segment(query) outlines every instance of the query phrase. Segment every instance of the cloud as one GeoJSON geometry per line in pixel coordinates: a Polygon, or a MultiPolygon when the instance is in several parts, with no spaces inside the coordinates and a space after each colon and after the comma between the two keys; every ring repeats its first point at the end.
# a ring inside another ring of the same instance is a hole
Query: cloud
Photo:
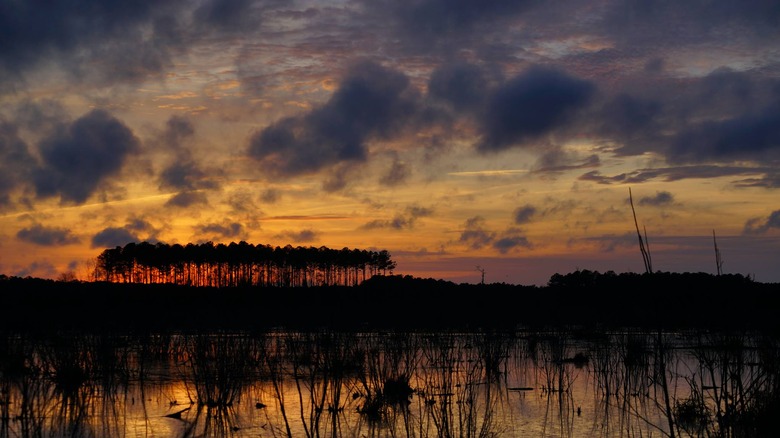
{"type": "MultiPolygon", "coordinates": [[[[136,218],[130,220],[125,226],[125,228],[131,231],[138,232],[145,232],[150,235],[155,235],[158,231],[152,224],[145,220],[140,218],[136,218]]],[[[145,240],[157,240],[149,238],[145,240]]]]}
{"type": "Polygon", "coordinates": [[[18,136],[18,128],[13,124],[4,122],[0,119],[0,209],[10,205],[12,201],[12,195],[16,189],[22,187],[30,178],[32,170],[36,164],[35,160],[29,151],[27,144],[18,136]]]}
{"type": "Polygon", "coordinates": [[[281,194],[279,190],[270,188],[272,189],[267,189],[260,194],[260,200],[265,203],[272,204],[277,202],[281,199],[281,194]]]}
{"type": "Polygon", "coordinates": [[[349,182],[349,177],[355,169],[351,163],[340,163],[333,167],[326,176],[326,178],[322,183],[322,189],[327,192],[336,192],[345,189],[349,182]]]}
{"type": "Polygon", "coordinates": [[[689,166],[678,166],[658,168],[640,169],[611,176],[604,175],[597,171],[591,171],[582,175],[577,179],[603,184],[641,183],[656,180],[661,180],[669,182],[695,178],[715,178],[740,175],[753,176],[757,174],[767,174],[767,178],[735,181],[735,185],[752,185],[763,186],[767,184],[771,185],[777,178],[775,170],[767,167],[716,165],[693,165],[689,166]]]}
{"type": "Polygon", "coordinates": [[[653,48],[660,52],[674,42],[696,45],[704,45],[710,42],[721,40],[722,34],[710,31],[714,29],[729,29],[740,34],[746,41],[771,40],[779,35],[777,24],[780,19],[780,7],[771,0],[729,1],[711,2],[645,2],[641,0],[625,0],[613,4],[604,15],[599,27],[614,37],[615,42],[627,48],[653,48]]]}
{"type": "Polygon", "coordinates": [[[38,224],[31,226],[32,227],[20,229],[15,236],[21,240],[43,246],[60,246],[79,243],[80,239],[71,233],[71,231],[65,228],[53,227],[48,227],[38,224]]]}
{"type": "Polygon", "coordinates": [[[242,213],[248,213],[254,216],[262,215],[262,212],[255,201],[256,197],[254,193],[247,190],[238,190],[229,194],[225,203],[230,206],[233,212],[242,213]]]}
{"type": "Polygon", "coordinates": [[[743,234],[764,234],[773,229],[780,229],[780,210],[774,210],[767,218],[753,218],[748,220],[744,225],[743,234]]]}
{"type": "Polygon", "coordinates": [[[156,236],[159,232],[151,223],[141,218],[130,218],[126,224],[122,227],[108,227],[95,234],[91,240],[91,248],[101,247],[108,248],[113,248],[117,246],[123,246],[129,243],[144,241],[152,243],[156,243],[158,240],[156,236]],[[141,235],[147,236],[142,240],[141,235]]]}
{"type": "Polygon", "coordinates": [[[283,239],[287,239],[294,243],[311,242],[319,240],[319,235],[316,231],[309,229],[303,229],[305,230],[293,231],[284,231],[276,237],[283,239]]]}
{"type": "Polygon", "coordinates": [[[389,220],[376,219],[365,224],[360,227],[361,229],[366,230],[370,230],[383,228],[387,228],[397,230],[408,229],[412,228],[414,222],[412,219],[405,217],[401,215],[397,215],[389,220]]]}
{"type": "Polygon", "coordinates": [[[366,142],[372,139],[393,137],[398,132],[416,111],[417,100],[410,95],[409,80],[404,74],[371,62],[358,62],[351,67],[335,92],[325,104],[303,115],[283,118],[253,135],[248,148],[249,155],[257,160],[263,170],[277,176],[287,176],[315,172],[323,168],[341,163],[362,162],[366,157],[366,142]]]}
{"type": "Polygon", "coordinates": [[[139,237],[126,228],[124,227],[110,227],[102,230],[94,235],[91,240],[91,248],[114,248],[117,246],[123,246],[129,243],[140,241],[139,237]]]}
{"type": "Polygon", "coordinates": [[[484,104],[494,83],[499,79],[496,73],[489,74],[484,68],[474,64],[462,62],[455,62],[442,65],[432,72],[428,82],[428,95],[447,104],[457,112],[474,112],[480,109],[484,104]]]}
{"type": "Polygon", "coordinates": [[[387,22],[389,17],[395,25],[393,39],[402,41],[405,50],[412,52],[454,52],[458,49],[475,45],[484,33],[490,33],[500,26],[499,24],[518,16],[538,1],[534,0],[501,0],[486,2],[476,2],[468,0],[425,0],[410,2],[391,1],[383,3],[369,2],[367,8],[377,14],[377,19],[387,22]]]}
{"type": "Polygon", "coordinates": [[[532,248],[533,246],[520,229],[511,227],[499,233],[486,228],[485,219],[481,216],[474,216],[465,220],[464,228],[461,232],[459,239],[460,243],[467,245],[468,248],[476,250],[489,246],[496,250],[502,254],[506,254],[518,248],[532,248]]]}
{"type": "Polygon", "coordinates": [[[208,205],[208,199],[204,193],[192,191],[193,192],[184,192],[178,193],[170,198],[165,204],[166,207],[174,207],[185,208],[197,205],[208,205]]]}
{"type": "Polygon", "coordinates": [[[130,129],[106,111],[100,110],[93,110],[62,129],[62,131],[43,140],[39,146],[43,165],[35,171],[35,186],[38,196],[43,197],[59,196],[63,202],[84,203],[101,185],[107,179],[119,172],[128,156],[139,148],[139,141],[130,129]]]}
{"type": "Polygon", "coordinates": [[[733,182],[736,187],[759,187],[771,189],[776,188],[780,188],[780,173],[776,172],[767,172],[767,174],[762,177],[756,178],[747,178],[733,182]]]}
{"type": "Polygon", "coordinates": [[[198,241],[217,240],[221,240],[222,238],[237,239],[244,235],[245,231],[243,225],[235,222],[226,222],[222,223],[212,223],[199,225],[195,227],[195,231],[198,236],[208,236],[206,237],[201,237],[198,241]]]}
{"type": "Polygon", "coordinates": [[[151,74],[158,74],[170,65],[172,55],[184,47],[180,43],[182,28],[177,25],[178,6],[187,3],[175,0],[162,4],[155,0],[145,0],[130,2],[105,2],[97,0],[82,0],[76,3],[68,2],[45,2],[37,0],[18,2],[1,2],[0,7],[0,40],[14,43],[0,45],[0,74],[18,79],[29,69],[51,61],[57,62],[71,73],[71,78],[76,80],[97,79],[104,81],[137,80],[151,74]]]}
{"type": "Polygon", "coordinates": [[[411,171],[406,163],[400,160],[396,157],[387,173],[381,177],[379,182],[384,185],[390,187],[399,185],[406,181],[410,175],[411,171]]]}
{"type": "Polygon", "coordinates": [[[524,224],[530,222],[532,217],[536,214],[537,210],[536,208],[530,204],[526,204],[526,205],[516,208],[513,213],[514,221],[517,224],[524,224]]]}
{"type": "Polygon", "coordinates": [[[427,217],[433,214],[433,209],[414,205],[406,207],[404,214],[397,214],[392,219],[388,220],[377,219],[369,222],[361,226],[361,229],[367,230],[383,228],[387,228],[397,230],[410,229],[414,228],[417,219],[423,217],[427,217]]]}
{"type": "Polygon", "coordinates": [[[701,162],[713,160],[755,159],[771,151],[775,157],[780,157],[780,103],[766,108],[756,113],[750,113],[723,120],[709,120],[689,127],[681,131],[676,137],[671,147],[669,155],[672,160],[680,162],[701,162]]]}
{"type": "Polygon", "coordinates": [[[664,206],[672,204],[674,201],[674,197],[670,192],[664,191],[658,191],[655,195],[651,197],[649,196],[641,197],[638,202],[639,205],[648,206],[664,206]]]}
{"type": "Polygon", "coordinates": [[[460,242],[465,244],[472,249],[479,249],[487,245],[490,245],[494,240],[496,235],[495,232],[486,230],[484,226],[485,222],[484,218],[480,216],[475,216],[465,220],[464,229],[461,233],[459,240],[460,242]]]}
{"type": "Polygon", "coordinates": [[[493,242],[493,247],[498,250],[502,254],[506,254],[510,252],[516,248],[530,248],[533,246],[531,244],[525,236],[517,235],[510,235],[499,238],[493,242]]]}
{"type": "Polygon", "coordinates": [[[179,149],[182,145],[183,140],[193,137],[195,133],[195,129],[191,121],[186,117],[178,115],[174,115],[168,119],[163,136],[165,141],[166,145],[174,149],[179,149]]]}
{"type": "Polygon", "coordinates": [[[483,152],[500,151],[540,137],[562,126],[575,113],[586,106],[595,92],[595,87],[592,83],[568,75],[560,71],[539,66],[535,66],[504,83],[490,96],[484,115],[481,121],[482,139],[478,146],[479,150],[483,152]]]}
{"type": "Polygon", "coordinates": [[[204,25],[213,29],[236,31],[240,30],[246,31],[259,24],[259,18],[253,6],[256,2],[252,0],[232,0],[228,1],[218,0],[208,0],[195,10],[193,15],[197,24],[204,25]]]}
{"type": "Polygon", "coordinates": [[[217,187],[216,183],[208,179],[209,174],[203,170],[194,162],[189,160],[174,162],[160,173],[160,179],[159,188],[166,190],[184,190],[211,189],[217,187]]]}
{"type": "Polygon", "coordinates": [[[630,147],[638,143],[644,147],[660,140],[664,106],[658,99],[632,95],[622,90],[618,95],[608,99],[596,112],[597,118],[594,122],[594,132],[603,137],[616,140],[630,147]]]}
{"type": "Polygon", "coordinates": [[[194,160],[190,144],[195,136],[195,128],[190,120],[186,117],[175,115],[168,119],[162,136],[163,144],[166,150],[171,154],[170,162],[159,174],[159,187],[164,190],[189,191],[200,189],[215,189],[220,186],[211,176],[221,173],[217,170],[209,172],[205,170],[194,160]]]}
{"type": "Polygon", "coordinates": [[[37,278],[54,278],[58,272],[56,267],[48,261],[36,261],[24,267],[16,267],[13,275],[20,277],[24,277],[31,276],[37,278]]]}
{"type": "Polygon", "coordinates": [[[683,82],[667,75],[642,84],[618,87],[615,96],[606,99],[589,117],[588,124],[579,128],[587,130],[589,125],[594,135],[618,145],[614,152],[622,156],[656,152],[664,156],[670,164],[708,163],[715,161],[751,160],[757,162],[780,156],[780,130],[777,126],[779,121],[780,81],[774,77],[759,74],[757,70],[737,71],[726,68],[719,68],[703,76],[686,78],[683,82]]]}

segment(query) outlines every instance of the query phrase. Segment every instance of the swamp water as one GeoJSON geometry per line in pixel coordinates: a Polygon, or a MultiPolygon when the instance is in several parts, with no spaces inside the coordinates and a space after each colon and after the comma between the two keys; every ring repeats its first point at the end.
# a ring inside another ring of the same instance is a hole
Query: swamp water
{"type": "Polygon", "coordinates": [[[750,437],[774,430],[780,395],[780,344],[775,337],[738,333],[620,331],[616,332],[522,331],[506,332],[267,332],[61,333],[55,334],[3,333],[0,342],[0,437],[583,437],[750,437]]]}

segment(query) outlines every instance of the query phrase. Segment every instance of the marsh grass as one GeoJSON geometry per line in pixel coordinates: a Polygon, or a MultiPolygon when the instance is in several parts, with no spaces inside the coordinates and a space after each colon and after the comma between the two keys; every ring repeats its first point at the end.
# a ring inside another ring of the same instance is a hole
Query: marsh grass
{"type": "Polygon", "coordinates": [[[220,332],[206,334],[200,333],[186,334],[181,337],[182,349],[180,368],[190,395],[190,401],[209,408],[227,408],[239,401],[244,390],[254,380],[257,361],[255,354],[256,339],[252,338],[240,333],[220,332]]]}
{"type": "Polygon", "coordinates": [[[517,432],[516,425],[534,422],[540,433],[564,437],[580,436],[586,414],[596,436],[647,436],[733,438],[779,436],[776,417],[780,403],[780,346],[776,337],[748,333],[627,331],[576,335],[564,330],[521,332],[473,331],[406,332],[344,332],[322,330],[301,332],[195,332],[116,334],[106,333],[6,334],[0,343],[0,437],[68,436],[97,438],[127,436],[127,416],[141,407],[146,425],[140,432],[154,435],[150,425],[161,419],[181,422],[180,436],[239,437],[271,434],[277,436],[406,436],[418,438],[446,436],[475,437],[507,436],[517,432]],[[592,389],[594,399],[580,419],[577,388],[586,383],[592,389]],[[519,404],[542,408],[541,417],[512,417],[519,404]],[[177,418],[164,417],[179,411],[177,418]]]}
{"type": "MultiPolygon", "coordinates": [[[[687,379],[696,405],[707,408],[694,411],[708,436],[741,438],[779,436],[780,430],[776,415],[780,410],[780,356],[777,338],[771,337],[749,338],[742,334],[708,334],[704,344],[710,347],[698,347],[693,350],[699,366],[693,378],[687,379]]],[[[678,422],[683,428],[687,423],[678,417],[678,422]]]]}

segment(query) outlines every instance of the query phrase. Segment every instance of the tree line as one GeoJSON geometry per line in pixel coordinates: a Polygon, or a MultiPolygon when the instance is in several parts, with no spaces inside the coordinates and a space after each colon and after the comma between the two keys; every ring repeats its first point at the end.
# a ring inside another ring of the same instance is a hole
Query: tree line
{"type": "Polygon", "coordinates": [[[211,241],[199,244],[177,244],[134,242],[103,251],[97,258],[94,273],[94,280],[121,283],[164,284],[217,287],[254,286],[294,287],[315,286],[354,286],[376,275],[392,274],[396,266],[387,250],[375,251],[345,248],[338,250],[323,246],[318,247],[254,245],[245,241],[215,244],[211,241]]]}

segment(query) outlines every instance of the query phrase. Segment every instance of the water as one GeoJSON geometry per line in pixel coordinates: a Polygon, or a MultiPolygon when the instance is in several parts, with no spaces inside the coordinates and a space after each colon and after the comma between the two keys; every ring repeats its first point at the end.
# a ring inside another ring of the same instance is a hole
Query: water
{"type": "Polygon", "coordinates": [[[506,332],[306,332],[272,331],[257,332],[55,333],[3,333],[0,346],[0,437],[311,437],[586,437],[755,436],[757,426],[778,407],[780,350],[777,339],[758,334],[691,332],[662,333],[626,330],[617,332],[521,331],[506,332]]]}

